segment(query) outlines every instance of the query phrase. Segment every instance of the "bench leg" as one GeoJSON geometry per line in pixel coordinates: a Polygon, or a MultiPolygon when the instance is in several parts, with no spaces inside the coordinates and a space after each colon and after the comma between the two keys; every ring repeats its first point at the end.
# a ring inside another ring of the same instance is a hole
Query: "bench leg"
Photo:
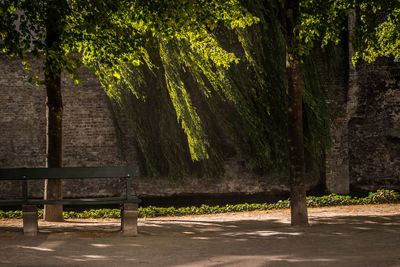
{"type": "Polygon", "coordinates": [[[126,203],[122,205],[121,210],[121,230],[124,236],[137,236],[138,232],[137,228],[138,214],[138,204],[136,203],[126,203]]]}
{"type": "Polygon", "coordinates": [[[38,232],[38,219],[37,206],[33,205],[23,205],[23,229],[24,235],[29,236],[36,236],[38,232]]]}

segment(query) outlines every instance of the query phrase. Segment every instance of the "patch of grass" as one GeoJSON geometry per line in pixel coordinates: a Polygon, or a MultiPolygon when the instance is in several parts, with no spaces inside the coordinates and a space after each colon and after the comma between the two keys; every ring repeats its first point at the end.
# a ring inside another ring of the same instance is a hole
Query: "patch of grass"
{"type": "MultiPolygon", "coordinates": [[[[240,212],[247,211],[262,210],[285,209],[290,207],[290,200],[283,200],[270,204],[265,203],[259,204],[249,204],[247,203],[243,204],[219,206],[211,206],[203,205],[199,207],[194,207],[196,206],[179,208],[171,207],[165,208],[152,206],[144,207],[139,207],[139,218],[148,218],[166,216],[177,216],[194,215],[213,214],[233,212],[240,212]]],[[[386,190],[382,189],[370,193],[367,197],[361,198],[332,194],[326,196],[318,197],[311,196],[307,198],[307,207],[321,207],[336,206],[353,205],[376,204],[381,204],[400,203],[400,194],[393,190],[386,190]]],[[[64,218],[69,219],[76,218],[80,219],[91,218],[120,218],[120,209],[92,209],[88,211],[77,212],[72,211],[64,212],[64,218]]],[[[22,218],[22,211],[18,210],[5,212],[0,210],[0,218],[22,218]]],[[[43,210],[39,210],[38,213],[39,218],[43,218],[43,210]]]]}

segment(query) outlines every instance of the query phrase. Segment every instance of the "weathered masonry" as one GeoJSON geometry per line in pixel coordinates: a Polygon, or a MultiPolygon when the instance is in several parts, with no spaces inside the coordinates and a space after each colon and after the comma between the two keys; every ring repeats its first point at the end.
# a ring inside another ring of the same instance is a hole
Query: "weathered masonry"
{"type": "MultiPolygon", "coordinates": [[[[347,41],[337,48],[336,64],[339,66],[331,93],[332,99],[332,124],[333,148],[327,153],[325,180],[321,181],[321,177],[308,177],[309,188],[323,182],[328,192],[341,193],[375,190],[381,188],[400,189],[400,65],[388,59],[382,59],[373,64],[360,63],[354,68],[351,63],[351,49],[347,41]]],[[[131,137],[129,125],[124,128],[121,137],[115,130],[113,116],[108,99],[96,78],[88,72],[82,71],[81,76],[84,84],[77,86],[68,78],[63,78],[62,87],[64,108],[63,129],[63,162],[65,167],[82,166],[103,166],[136,165],[140,163],[134,141],[131,137]],[[124,139],[121,147],[119,138],[124,139]]],[[[37,87],[28,83],[20,61],[0,55],[0,167],[5,168],[32,167],[45,167],[45,91],[43,87],[37,87]]],[[[289,190],[287,178],[281,176],[257,177],[242,165],[243,159],[238,155],[225,161],[226,172],[224,177],[215,181],[207,181],[189,177],[179,183],[160,178],[150,180],[143,178],[134,182],[136,191],[139,196],[203,193],[275,193],[289,190]]],[[[89,195],[112,195],[119,186],[114,183],[102,180],[98,183],[110,183],[106,186],[93,183],[65,183],[64,195],[68,197],[84,192],[89,195]]],[[[12,183],[3,185],[0,189],[0,196],[11,196],[21,194],[12,183]]],[[[43,186],[39,184],[30,191],[33,196],[42,194],[43,186]]]]}
{"type": "MultiPolygon", "coordinates": [[[[326,185],[329,192],[346,193],[350,191],[369,191],[384,188],[399,190],[400,186],[400,63],[394,63],[392,59],[380,59],[371,64],[360,62],[354,67],[351,61],[353,54],[351,46],[348,42],[341,45],[337,50],[336,65],[341,66],[337,74],[334,89],[332,93],[332,117],[333,125],[331,131],[333,138],[333,146],[327,157],[326,185]]],[[[355,22],[355,18],[350,16],[348,20],[350,32],[355,22]]]]}

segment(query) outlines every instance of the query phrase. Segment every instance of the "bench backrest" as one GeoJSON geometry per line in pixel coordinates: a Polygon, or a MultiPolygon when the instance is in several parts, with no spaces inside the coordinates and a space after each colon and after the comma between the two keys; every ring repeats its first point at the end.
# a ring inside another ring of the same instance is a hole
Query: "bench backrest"
{"type": "Polygon", "coordinates": [[[65,179],[88,178],[112,178],[135,177],[139,176],[139,168],[136,166],[121,166],[119,167],[74,167],[52,168],[16,168],[0,169],[0,180],[17,180],[40,179],[65,179]]]}

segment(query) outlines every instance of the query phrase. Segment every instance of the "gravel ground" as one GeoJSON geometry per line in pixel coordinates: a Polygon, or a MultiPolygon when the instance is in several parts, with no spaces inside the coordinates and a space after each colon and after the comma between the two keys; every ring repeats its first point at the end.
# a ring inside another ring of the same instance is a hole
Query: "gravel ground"
{"type": "Polygon", "coordinates": [[[39,222],[39,235],[35,237],[23,237],[21,220],[0,220],[0,265],[5,266],[338,266],[400,266],[400,204],[393,205],[376,205],[354,206],[309,209],[310,227],[304,228],[294,228],[290,226],[290,210],[260,211],[212,215],[139,219],[139,237],[122,237],[119,232],[119,220],[68,220],[62,223],[39,222]]]}

